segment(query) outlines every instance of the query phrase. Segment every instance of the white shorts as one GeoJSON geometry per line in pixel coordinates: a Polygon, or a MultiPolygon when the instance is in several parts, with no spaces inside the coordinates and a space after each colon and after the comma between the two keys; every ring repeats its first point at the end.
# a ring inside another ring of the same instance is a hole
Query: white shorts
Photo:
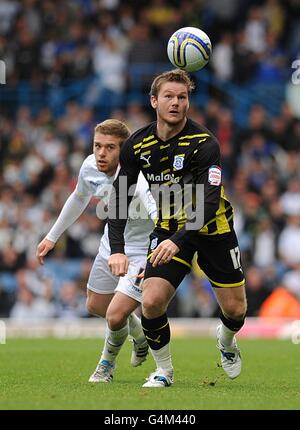
{"type": "Polygon", "coordinates": [[[109,268],[107,259],[103,257],[100,253],[98,253],[93,264],[88,280],[87,287],[90,291],[100,294],[112,294],[117,291],[119,291],[139,302],[141,302],[142,291],[141,286],[142,280],[137,279],[137,275],[144,270],[146,263],[146,256],[133,256],[129,257],[129,264],[128,273],[123,277],[117,277],[112,274],[109,268]]]}

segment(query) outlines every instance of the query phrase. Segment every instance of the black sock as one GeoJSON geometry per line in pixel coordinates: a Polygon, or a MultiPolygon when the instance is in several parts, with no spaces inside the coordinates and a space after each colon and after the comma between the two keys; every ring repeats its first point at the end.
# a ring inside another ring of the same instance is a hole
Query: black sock
{"type": "Polygon", "coordinates": [[[235,332],[237,332],[241,329],[244,324],[245,320],[245,316],[242,320],[234,320],[224,315],[222,311],[221,310],[220,317],[220,318],[224,325],[229,329],[235,332]]]}
{"type": "Polygon", "coordinates": [[[149,345],[151,349],[156,350],[160,349],[166,345],[170,342],[170,327],[166,313],[161,316],[153,319],[148,319],[142,314],[141,321],[143,330],[149,345]]]}

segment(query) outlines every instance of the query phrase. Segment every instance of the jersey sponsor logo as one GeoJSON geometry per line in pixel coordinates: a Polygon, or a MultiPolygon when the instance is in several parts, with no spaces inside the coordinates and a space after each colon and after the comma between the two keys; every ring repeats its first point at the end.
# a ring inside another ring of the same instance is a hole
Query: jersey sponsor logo
{"type": "Polygon", "coordinates": [[[170,174],[165,174],[161,173],[158,175],[147,173],[147,179],[148,181],[159,182],[170,181],[173,183],[177,183],[180,181],[180,177],[174,177],[170,174]]]}
{"type": "Polygon", "coordinates": [[[153,238],[155,239],[152,239],[150,247],[151,250],[154,250],[157,246],[158,242],[158,238],[153,238]]]}
{"type": "Polygon", "coordinates": [[[208,173],[208,180],[209,184],[213,185],[218,186],[221,184],[221,168],[218,166],[214,165],[210,167],[208,173]]]}
{"type": "Polygon", "coordinates": [[[174,158],[173,167],[177,170],[181,170],[183,167],[184,159],[184,155],[176,155],[174,158]]]}

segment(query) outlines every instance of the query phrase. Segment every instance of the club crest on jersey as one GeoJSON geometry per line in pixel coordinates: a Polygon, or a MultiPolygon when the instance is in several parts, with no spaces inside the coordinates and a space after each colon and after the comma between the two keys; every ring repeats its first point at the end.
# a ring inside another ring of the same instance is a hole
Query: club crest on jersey
{"type": "Polygon", "coordinates": [[[154,240],[153,238],[150,245],[150,249],[153,250],[157,247],[158,242],[158,238],[154,238],[154,240]]]}
{"type": "Polygon", "coordinates": [[[177,170],[181,170],[183,167],[184,159],[184,155],[176,155],[174,158],[173,167],[177,170]]]}
{"type": "Polygon", "coordinates": [[[221,178],[222,176],[220,167],[216,165],[214,165],[210,167],[208,173],[208,180],[209,184],[213,185],[218,186],[221,184],[221,178]]]}

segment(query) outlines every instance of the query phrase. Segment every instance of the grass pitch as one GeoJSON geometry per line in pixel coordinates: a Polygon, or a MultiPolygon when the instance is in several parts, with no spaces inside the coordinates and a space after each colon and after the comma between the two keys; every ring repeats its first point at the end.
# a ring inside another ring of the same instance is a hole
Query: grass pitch
{"type": "Polygon", "coordinates": [[[152,356],[139,368],[131,368],[130,363],[131,345],[127,341],[121,352],[118,361],[118,365],[113,383],[89,384],[87,380],[94,369],[104,340],[95,339],[65,340],[49,339],[8,339],[6,345],[0,345],[0,409],[52,409],[151,410],[260,409],[300,409],[300,345],[294,345],[290,341],[268,340],[238,340],[242,351],[243,369],[241,376],[235,380],[229,380],[218,365],[219,353],[216,348],[214,339],[191,338],[189,339],[173,339],[172,343],[173,361],[175,369],[175,383],[172,387],[163,389],[152,389],[140,388],[144,380],[154,368],[152,356]]]}

